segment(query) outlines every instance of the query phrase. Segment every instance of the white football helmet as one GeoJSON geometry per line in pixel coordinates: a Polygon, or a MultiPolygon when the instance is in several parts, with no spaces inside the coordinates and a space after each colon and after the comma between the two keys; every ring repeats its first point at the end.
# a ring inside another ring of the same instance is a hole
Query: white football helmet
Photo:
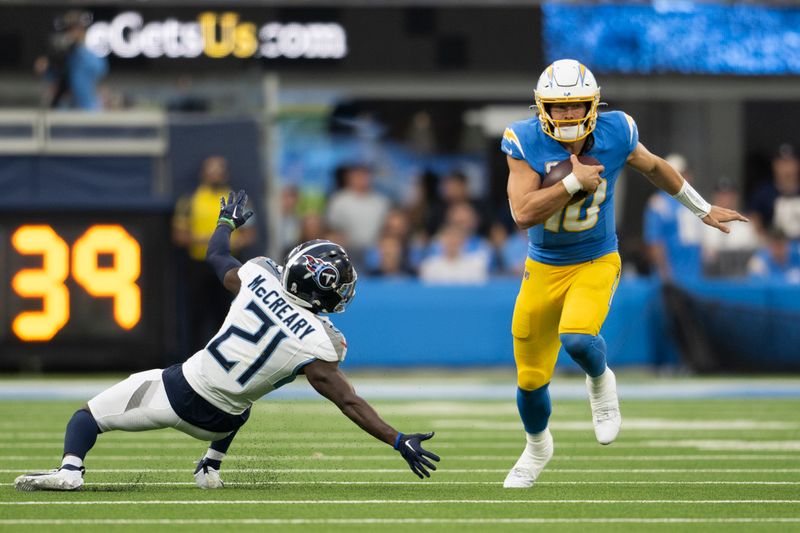
{"type": "Polygon", "coordinates": [[[600,102],[600,89],[591,71],[578,61],[570,59],[563,59],[554,62],[546,68],[539,78],[535,92],[535,105],[537,109],[541,126],[545,134],[560,142],[575,142],[588,136],[595,129],[598,113],[597,109],[600,102]],[[587,102],[587,113],[583,118],[574,120],[554,120],[549,112],[549,105],[557,103],[571,103],[574,102],[587,102]]]}

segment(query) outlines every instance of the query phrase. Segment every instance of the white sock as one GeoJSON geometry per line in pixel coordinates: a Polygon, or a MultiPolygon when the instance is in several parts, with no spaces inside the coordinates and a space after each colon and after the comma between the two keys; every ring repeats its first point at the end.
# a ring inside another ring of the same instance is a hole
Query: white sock
{"type": "Polygon", "coordinates": [[[83,466],[83,461],[79,457],[72,455],[65,455],[62,460],[61,466],[68,465],[74,466],[79,468],[83,466]]]}
{"type": "Polygon", "coordinates": [[[209,448],[204,457],[208,459],[222,461],[226,455],[226,454],[218,451],[211,448],[209,448]]]}
{"type": "Polygon", "coordinates": [[[589,378],[590,382],[594,388],[598,388],[602,386],[608,376],[609,367],[607,366],[602,374],[596,377],[586,376],[589,378]]]}
{"type": "Polygon", "coordinates": [[[541,443],[546,440],[546,435],[548,432],[547,428],[541,432],[532,434],[530,433],[526,433],[526,439],[528,444],[532,445],[536,445],[541,443]]]}

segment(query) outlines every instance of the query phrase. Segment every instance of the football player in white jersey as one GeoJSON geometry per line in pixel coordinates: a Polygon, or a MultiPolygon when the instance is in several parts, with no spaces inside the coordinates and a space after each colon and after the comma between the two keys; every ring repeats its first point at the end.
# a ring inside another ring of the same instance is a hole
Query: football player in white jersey
{"type": "Polygon", "coordinates": [[[344,336],[322,313],[341,313],[355,295],[356,273],[344,248],[330,241],[319,240],[303,243],[290,252],[283,267],[264,257],[254,258],[243,265],[230,255],[230,235],[253,214],[244,210],[248,196],[243,191],[222,200],[219,223],[209,242],[207,258],[225,287],[236,295],[224,323],[213,339],[184,363],[134,374],[93,398],[73,415],[67,426],[61,468],[52,471],[18,476],[14,483],[18,490],[75,490],[83,486],[84,458],[95,443],[98,434],[113,430],[139,431],[172,427],[211,444],[194,473],[197,486],[206,489],[223,487],[219,474],[221,463],[236,433],[249,417],[251,405],[260,397],[295,379],[298,373],[305,374],[310,384],[364,431],[397,449],[418,477],[429,476],[439,458],[420,445],[434,434],[402,434],[386,423],[365,400],[358,396],[338,366],[344,359],[347,346],[344,336]]]}

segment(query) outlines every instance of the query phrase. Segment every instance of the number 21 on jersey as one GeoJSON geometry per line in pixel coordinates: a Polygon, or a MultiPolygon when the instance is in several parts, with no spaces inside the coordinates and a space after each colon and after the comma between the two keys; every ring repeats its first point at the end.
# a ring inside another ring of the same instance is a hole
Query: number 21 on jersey
{"type": "Polygon", "coordinates": [[[580,232],[588,230],[592,228],[597,224],[599,216],[600,204],[606,199],[607,183],[606,179],[601,179],[600,183],[592,196],[592,200],[589,206],[585,210],[585,216],[581,219],[581,211],[585,201],[569,204],[549,217],[544,224],[544,228],[548,231],[556,233],[563,227],[564,231],[571,232],[580,232]]]}
{"type": "MultiPolygon", "coordinates": [[[[253,333],[245,331],[232,324],[225,332],[209,342],[206,349],[228,374],[240,361],[230,361],[221,353],[220,349],[223,342],[231,337],[237,337],[251,344],[257,344],[273,327],[277,327],[273,320],[254,302],[250,302],[245,308],[254,314],[261,323],[259,329],[253,333]]],[[[277,332],[263,351],[243,373],[235,380],[243,387],[263,366],[278,346],[288,335],[279,328],[277,332]]]]}

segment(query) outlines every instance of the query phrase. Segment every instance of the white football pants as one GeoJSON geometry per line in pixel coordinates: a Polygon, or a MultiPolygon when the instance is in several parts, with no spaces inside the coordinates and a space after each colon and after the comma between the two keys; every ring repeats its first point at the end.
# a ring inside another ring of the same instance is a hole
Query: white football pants
{"type": "Polygon", "coordinates": [[[88,402],[89,408],[101,431],[120,430],[133,432],[169,428],[175,428],[195,438],[205,441],[214,441],[224,438],[229,432],[214,432],[205,430],[188,423],[179,417],[172,408],[167,397],[162,379],[162,369],[154,369],[134,374],[100,393],[88,402]]]}

